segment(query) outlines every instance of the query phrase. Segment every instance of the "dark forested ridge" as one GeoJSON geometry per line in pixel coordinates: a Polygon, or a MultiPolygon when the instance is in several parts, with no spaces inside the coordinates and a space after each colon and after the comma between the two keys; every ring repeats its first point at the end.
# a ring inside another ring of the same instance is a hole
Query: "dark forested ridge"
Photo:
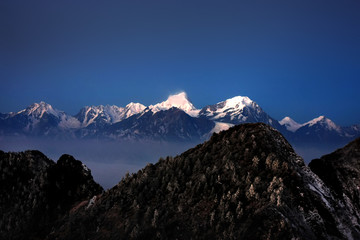
{"type": "Polygon", "coordinates": [[[69,211],[71,207],[75,204],[99,194],[103,191],[100,185],[94,182],[90,171],[79,161],[68,155],[63,155],[56,163],[49,159],[39,151],[29,151],[18,153],[5,153],[0,151],[0,184],[1,188],[0,195],[0,210],[1,214],[0,231],[0,239],[40,239],[45,237],[51,230],[55,221],[56,221],[69,211]]]}
{"type": "MultiPolygon", "coordinates": [[[[46,235],[46,239],[289,239],[293,238],[304,239],[360,239],[359,216],[356,204],[352,202],[357,195],[345,199],[341,193],[344,189],[335,187],[319,174],[320,178],[310,170],[278,131],[262,123],[238,125],[228,130],[212,136],[210,140],[191,149],[176,157],[161,159],[155,164],[149,164],[143,169],[122,179],[116,186],[100,195],[101,189],[93,187],[94,191],[88,192],[77,199],[85,201],[69,201],[58,199],[58,204],[65,203],[72,208],[60,208],[56,221],[51,222],[52,226],[46,235]]],[[[338,178],[340,182],[350,181],[355,176],[349,174],[338,178]]],[[[44,158],[44,163],[50,166],[55,165],[39,152],[34,152],[44,158]]],[[[1,234],[10,234],[2,219],[1,234]]],[[[72,174],[59,176],[49,173],[57,179],[68,179],[72,174]]],[[[337,158],[339,164],[347,161],[345,156],[337,158]]],[[[63,196],[66,188],[59,188],[64,190],[52,192],[63,196]]],[[[11,191],[12,185],[7,182],[7,191],[11,191]]],[[[351,155],[355,162],[359,155],[351,155]]],[[[319,163],[323,168],[327,168],[327,164],[319,163]]],[[[31,187],[35,189],[40,184],[35,184],[31,187]]],[[[2,152],[2,160],[6,154],[2,152]]],[[[7,172],[13,168],[9,166],[7,172]]],[[[6,198],[4,203],[9,204],[6,198]]]]}
{"type": "MultiPolygon", "coordinates": [[[[360,138],[358,138],[341,149],[339,149],[332,153],[324,156],[319,159],[316,159],[310,162],[309,166],[313,172],[317,174],[339,199],[341,199],[344,205],[354,210],[356,214],[353,218],[360,216],[360,145],[360,138]]],[[[355,222],[359,222],[357,218],[355,222]]]]}

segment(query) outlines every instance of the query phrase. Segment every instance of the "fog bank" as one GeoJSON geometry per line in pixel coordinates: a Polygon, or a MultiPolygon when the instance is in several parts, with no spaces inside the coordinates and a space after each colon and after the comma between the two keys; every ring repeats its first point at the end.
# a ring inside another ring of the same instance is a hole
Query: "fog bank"
{"type": "Polygon", "coordinates": [[[10,137],[0,138],[0,149],[6,152],[11,151],[18,152],[28,150],[39,150],[52,160],[57,161],[62,154],[69,154],[80,160],[90,168],[94,177],[95,181],[102,185],[106,189],[110,188],[117,184],[126,173],[126,172],[133,173],[146,166],[147,163],[156,163],[160,157],[173,156],[179,154],[196,145],[198,143],[176,143],[154,142],[147,141],[141,142],[128,142],[124,141],[120,142],[93,140],[71,140],[67,141],[61,140],[53,140],[37,138],[10,137]]]}

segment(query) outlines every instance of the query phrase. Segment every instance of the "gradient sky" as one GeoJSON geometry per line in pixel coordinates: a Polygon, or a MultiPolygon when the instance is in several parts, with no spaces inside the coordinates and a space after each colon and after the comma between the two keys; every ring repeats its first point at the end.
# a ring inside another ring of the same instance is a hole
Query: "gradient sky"
{"type": "Polygon", "coordinates": [[[169,94],[185,91],[195,106],[199,108],[237,95],[248,96],[259,104],[268,114],[279,120],[287,115],[299,122],[304,122],[321,115],[325,115],[340,125],[360,124],[360,0],[332,0],[236,1],[178,1],[170,0],[158,1],[118,0],[114,1],[74,0],[49,1],[1,0],[0,5],[0,112],[19,111],[34,102],[46,101],[56,108],[75,115],[84,105],[112,104],[123,106],[132,101],[149,105],[165,100],[169,94]]]}

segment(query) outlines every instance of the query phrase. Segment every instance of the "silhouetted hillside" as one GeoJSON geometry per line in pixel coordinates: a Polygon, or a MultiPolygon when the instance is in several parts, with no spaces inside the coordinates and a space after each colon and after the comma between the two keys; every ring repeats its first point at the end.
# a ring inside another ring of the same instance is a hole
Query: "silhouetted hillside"
{"type": "Polygon", "coordinates": [[[56,163],[49,159],[39,151],[29,151],[18,153],[5,153],[0,150],[0,210],[1,214],[0,231],[0,239],[40,239],[45,237],[51,230],[55,221],[56,221],[69,211],[74,204],[84,200],[89,199],[102,192],[102,188],[93,181],[90,170],[85,167],[80,161],[75,160],[72,156],[64,155],[56,163]]]}
{"type": "Polygon", "coordinates": [[[360,239],[359,194],[358,190],[359,172],[359,139],[344,148],[311,163],[311,166],[321,179],[310,170],[278,131],[262,123],[238,125],[228,130],[212,136],[210,140],[193,148],[176,157],[168,157],[155,164],[150,164],[135,174],[127,175],[113,188],[105,192],[93,181],[89,170],[80,162],[67,155],[63,155],[56,164],[37,151],[29,151],[22,153],[8,153],[0,152],[1,186],[1,239],[259,239],[360,239]]]}
{"type": "Polygon", "coordinates": [[[359,227],[360,205],[360,137],[347,145],[343,148],[339,149],[332,153],[324,156],[319,159],[316,159],[310,162],[309,166],[313,172],[315,172],[342,202],[343,208],[351,209],[354,213],[353,221],[355,226],[359,227]]]}
{"type": "Polygon", "coordinates": [[[353,210],[338,211],[341,203],[322,182],[305,164],[279,132],[264,124],[244,124],[212,136],[209,141],[185,152],[178,157],[162,159],[155,165],[150,164],[135,174],[125,177],[119,184],[96,199],[91,205],[83,204],[76,207],[55,228],[49,239],[221,239],[335,239],[360,238],[358,226],[351,221],[355,216],[353,210]]]}

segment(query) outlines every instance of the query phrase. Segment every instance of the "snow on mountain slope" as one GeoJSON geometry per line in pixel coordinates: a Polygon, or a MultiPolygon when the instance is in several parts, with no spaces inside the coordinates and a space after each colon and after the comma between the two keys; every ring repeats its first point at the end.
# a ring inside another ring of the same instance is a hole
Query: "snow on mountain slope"
{"type": "Polygon", "coordinates": [[[205,107],[200,111],[200,115],[203,115],[215,121],[228,122],[234,123],[234,122],[245,122],[249,119],[249,114],[247,114],[245,109],[251,109],[254,114],[251,113],[251,115],[258,114],[262,112],[261,108],[248,97],[237,96],[218,103],[214,105],[210,105],[205,107]]]}
{"type": "Polygon", "coordinates": [[[123,112],[121,116],[122,119],[125,119],[133,115],[140,113],[146,109],[146,106],[143,105],[139,103],[135,103],[131,102],[125,107],[123,112]]]}
{"type": "Polygon", "coordinates": [[[344,144],[348,142],[352,137],[356,137],[348,133],[346,128],[343,128],[337,125],[332,121],[324,116],[321,116],[305,123],[299,128],[296,131],[293,136],[289,139],[292,144],[297,145],[314,145],[316,144],[320,146],[323,145],[335,147],[339,147],[344,144]]]}
{"type": "Polygon", "coordinates": [[[66,114],[65,112],[54,109],[51,105],[44,102],[35,103],[20,111],[16,112],[12,112],[4,115],[0,120],[0,134],[18,136],[18,135],[41,136],[57,136],[64,135],[70,136],[72,131],[80,127],[80,122],[75,118],[71,116],[66,114]]]}
{"type": "Polygon", "coordinates": [[[154,133],[158,134],[159,139],[166,139],[158,133],[164,132],[171,134],[182,137],[177,128],[181,125],[182,130],[192,136],[204,136],[204,129],[209,130],[205,135],[224,130],[234,125],[245,123],[263,122],[277,129],[292,143],[312,143],[337,142],[341,143],[347,142],[353,138],[360,136],[360,124],[348,127],[340,127],[328,118],[321,116],[303,124],[298,123],[288,117],[278,121],[269,116],[258,104],[247,97],[237,96],[213,105],[209,105],[199,110],[190,102],[185,92],[174,95],[170,95],[166,101],[147,107],[139,103],[130,103],[124,107],[118,107],[114,105],[84,107],[74,117],[56,109],[44,102],[34,103],[22,111],[0,114],[0,135],[23,135],[46,136],[57,136],[85,138],[96,137],[108,137],[110,127],[134,116],[131,120],[121,125],[121,129],[111,128],[135,137],[143,138],[137,131],[149,136],[154,133]],[[170,121],[172,129],[167,132],[166,127],[170,121]],[[196,126],[202,129],[200,135],[195,130],[196,126]],[[183,119],[182,123],[177,124],[173,121],[183,119]],[[190,119],[182,115],[198,119],[190,119]],[[202,128],[204,123],[208,128],[202,128]],[[155,127],[150,129],[150,125],[155,127]]]}
{"type": "Polygon", "coordinates": [[[270,125],[278,129],[284,128],[277,121],[273,119],[267,114],[263,111],[259,105],[247,97],[239,96],[234,97],[218,103],[214,105],[210,105],[205,107],[200,111],[199,116],[203,116],[211,120],[218,122],[228,123],[235,124],[239,124],[249,122],[262,122],[270,125]]]}
{"type": "Polygon", "coordinates": [[[170,95],[166,101],[154,105],[150,105],[149,108],[153,113],[155,113],[163,110],[167,110],[173,107],[179,108],[185,112],[189,115],[193,117],[197,117],[200,110],[196,109],[193,104],[189,101],[185,92],[182,92],[175,95],[170,95]]]}
{"type": "MultiPolygon", "coordinates": [[[[230,99],[227,99],[224,103],[224,105],[221,109],[222,112],[233,109],[242,109],[245,107],[254,107],[255,105],[253,101],[249,98],[245,96],[246,97],[241,96],[237,96],[230,99]]],[[[220,110],[219,108],[218,110],[220,110]]]]}
{"type": "Polygon", "coordinates": [[[79,121],[73,117],[68,115],[64,112],[53,108],[51,105],[46,103],[42,101],[42,102],[39,103],[35,103],[31,105],[25,109],[17,113],[12,115],[11,117],[20,116],[26,116],[29,122],[28,123],[27,128],[33,127],[37,124],[47,115],[46,117],[51,116],[58,122],[58,126],[65,129],[70,128],[78,128],[80,125],[79,121]]]}
{"type": "Polygon", "coordinates": [[[146,107],[140,103],[136,103],[130,102],[125,108],[112,105],[113,106],[108,105],[104,106],[103,105],[95,106],[87,106],[80,110],[76,117],[81,123],[82,127],[86,127],[94,123],[101,124],[111,124],[116,123],[133,115],[142,112],[146,107]]]}
{"type": "Polygon", "coordinates": [[[302,126],[304,125],[302,124],[300,124],[295,121],[289,117],[287,117],[283,118],[280,122],[279,120],[280,125],[281,125],[285,126],[288,131],[295,132],[302,126]]]}
{"type": "Polygon", "coordinates": [[[304,127],[312,127],[316,125],[320,126],[327,130],[331,131],[335,131],[339,133],[341,132],[341,127],[337,126],[333,121],[329,119],[324,116],[319,116],[319,117],[312,120],[302,125],[304,127]]]}
{"type": "Polygon", "coordinates": [[[205,118],[198,118],[192,117],[181,109],[174,107],[172,108],[154,113],[151,110],[145,111],[142,114],[134,115],[122,121],[112,125],[105,129],[103,136],[112,138],[113,139],[124,139],[131,140],[140,139],[174,141],[198,141],[206,136],[214,128],[215,124],[214,122],[205,118]]]}
{"type": "Polygon", "coordinates": [[[86,127],[93,123],[97,121],[100,121],[105,123],[109,123],[115,122],[119,119],[119,115],[121,114],[124,109],[118,107],[114,105],[112,106],[108,105],[104,106],[102,105],[98,105],[100,106],[86,106],[80,110],[80,112],[75,116],[81,123],[81,127],[86,127]]]}
{"type": "Polygon", "coordinates": [[[57,117],[59,117],[60,116],[62,112],[57,110],[53,109],[51,105],[42,101],[39,103],[35,103],[23,110],[18,112],[17,114],[25,114],[29,116],[31,116],[37,119],[42,118],[45,112],[46,113],[51,114],[57,117]]]}
{"type": "Polygon", "coordinates": [[[346,137],[352,137],[350,138],[357,136],[359,136],[360,134],[360,124],[356,124],[358,125],[354,125],[347,127],[343,127],[343,129],[345,133],[346,137]]]}

